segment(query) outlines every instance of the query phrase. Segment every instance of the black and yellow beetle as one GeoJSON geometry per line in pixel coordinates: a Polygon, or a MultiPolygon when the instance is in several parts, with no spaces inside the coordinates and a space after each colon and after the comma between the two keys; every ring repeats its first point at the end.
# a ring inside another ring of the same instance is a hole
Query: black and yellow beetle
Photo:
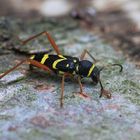
{"type": "MultiPolygon", "coordinates": [[[[29,41],[41,35],[46,35],[49,41],[57,54],[56,55],[50,54],[38,54],[34,55],[29,58],[24,60],[19,63],[14,67],[4,73],[0,75],[0,79],[15,69],[22,64],[27,62],[29,65],[31,70],[35,65],[37,67],[56,74],[60,74],[62,75],[61,94],[60,102],[60,106],[63,107],[64,93],[64,80],[66,76],[77,76],[77,79],[80,86],[80,94],[84,95],[83,93],[81,81],[81,78],[87,77],[91,78],[94,84],[98,84],[98,81],[101,87],[101,92],[100,97],[102,97],[102,95],[106,96],[107,98],[111,98],[111,93],[103,88],[103,86],[100,79],[100,71],[105,67],[103,67],[100,69],[95,66],[95,64],[88,60],[84,60],[86,53],[95,61],[96,61],[94,57],[86,50],[83,51],[80,58],[70,56],[66,56],[61,54],[58,47],[53,39],[48,32],[44,31],[27,39],[28,40],[22,41],[22,43],[23,45],[27,43],[29,41]]],[[[123,68],[122,65],[118,64],[114,64],[111,66],[118,66],[121,68],[120,71],[121,72],[123,68]]]]}

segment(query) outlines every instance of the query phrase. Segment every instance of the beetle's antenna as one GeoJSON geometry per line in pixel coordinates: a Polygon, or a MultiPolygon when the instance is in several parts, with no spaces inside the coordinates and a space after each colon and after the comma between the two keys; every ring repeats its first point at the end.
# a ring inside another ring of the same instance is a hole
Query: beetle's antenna
{"type": "Polygon", "coordinates": [[[99,69],[100,73],[103,69],[110,67],[108,66],[119,66],[120,67],[120,71],[118,72],[122,72],[123,70],[123,66],[120,64],[112,64],[110,65],[104,66],[99,69]]]}
{"type": "Polygon", "coordinates": [[[120,72],[124,71],[123,70],[123,66],[120,64],[113,64],[110,66],[119,66],[120,68],[120,72]]]}
{"type": "Polygon", "coordinates": [[[99,73],[100,72],[106,67],[102,67],[99,69],[99,73]]]}
{"type": "MultiPolygon", "coordinates": [[[[111,93],[109,91],[105,90],[101,82],[100,77],[98,80],[101,88],[101,92],[99,97],[102,97],[103,95],[110,99],[111,97],[111,93]]],[[[99,70],[100,73],[101,71],[109,66],[119,66],[120,68],[120,72],[122,72],[123,68],[121,64],[112,64],[110,65],[101,67],[99,70]]]]}

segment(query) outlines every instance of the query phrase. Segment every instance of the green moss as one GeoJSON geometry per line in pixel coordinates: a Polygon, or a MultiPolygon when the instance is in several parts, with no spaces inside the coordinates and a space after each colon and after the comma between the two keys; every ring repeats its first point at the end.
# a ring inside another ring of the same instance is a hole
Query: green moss
{"type": "Polygon", "coordinates": [[[131,88],[139,89],[140,91],[140,87],[139,83],[137,83],[131,80],[125,80],[121,83],[128,87],[128,89],[131,88]]]}
{"type": "Polygon", "coordinates": [[[44,131],[36,128],[32,129],[27,133],[24,133],[20,134],[20,137],[24,140],[45,140],[47,138],[48,140],[48,135],[44,132],[42,132],[44,131]]]}
{"type": "Polygon", "coordinates": [[[21,101],[21,103],[28,105],[31,105],[32,101],[35,101],[37,98],[36,94],[32,91],[31,91],[29,87],[25,86],[24,86],[19,90],[18,91],[15,96],[17,98],[21,101]]]}
{"type": "Polygon", "coordinates": [[[31,106],[33,101],[35,101],[37,98],[36,94],[30,90],[31,89],[27,86],[23,85],[23,86],[16,91],[16,92],[11,95],[8,95],[5,99],[5,100],[0,103],[0,108],[9,107],[7,108],[12,108],[18,105],[20,106],[24,105],[25,106],[31,106]]]}
{"type": "Polygon", "coordinates": [[[0,120],[10,120],[14,117],[13,116],[7,115],[0,115],[0,120]]]}

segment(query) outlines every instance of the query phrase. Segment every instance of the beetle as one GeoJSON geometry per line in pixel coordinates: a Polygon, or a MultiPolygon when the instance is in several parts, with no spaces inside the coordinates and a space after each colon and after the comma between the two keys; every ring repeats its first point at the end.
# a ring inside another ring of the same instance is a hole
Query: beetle
{"type": "MultiPolygon", "coordinates": [[[[56,53],[57,54],[50,54],[44,53],[32,55],[31,57],[24,60],[19,63],[15,66],[9,70],[0,75],[0,79],[24,63],[28,63],[30,69],[33,69],[34,66],[45,70],[51,73],[53,72],[54,73],[58,75],[58,74],[62,76],[61,89],[61,95],[60,102],[60,106],[63,107],[64,101],[64,83],[65,77],[70,76],[75,76],[75,74],[80,87],[80,91],[79,94],[87,96],[83,93],[82,82],[81,84],[81,79],[85,77],[91,78],[93,82],[95,85],[99,83],[101,88],[101,90],[100,97],[104,96],[103,95],[110,99],[111,97],[111,93],[107,90],[105,90],[101,82],[100,76],[100,72],[106,67],[98,68],[93,62],[84,59],[85,55],[88,54],[96,63],[96,59],[86,50],[84,50],[80,57],[80,58],[64,55],[62,55],[59,49],[54,40],[51,36],[47,31],[44,31],[40,33],[32,36],[25,40],[24,41],[20,40],[22,43],[22,45],[24,45],[28,42],[42,35],[46,35],[50,43],[54,49],[56,53]]],[[[120,68],[120,73],[123,69],[122,65],[118,64],[112,64],[112,66],[119,66],[120,68]]]]}

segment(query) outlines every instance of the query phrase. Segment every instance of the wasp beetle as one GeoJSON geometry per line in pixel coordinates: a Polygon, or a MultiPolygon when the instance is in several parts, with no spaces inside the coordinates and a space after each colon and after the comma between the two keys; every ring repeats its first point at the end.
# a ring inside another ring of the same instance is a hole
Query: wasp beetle
{"type": "MultiPolygon", "coordinates": [[[[86,50],[84,50],[80,57],[80,58],[70,56],[62,55],[58,47],[55,42],[51,36],[48,32],[44,31],[27,39],[23,41],[22,40],[22,45],[23,45],[32,40],[40,36],[41,35],[46,35],[50,43],[54,49],[56,53],[56,55],[50,54],[39,54],[33,55],[29,58],[22,61],[15,66],[9,70],[0,75],[0,79],[24,63],[28,63],[31,70],[33,67],[34,66],[43,69],[46,71],[57,74],[61,74],[62,76],[61,91],[60,106],[63,107],[64,97],[64,83],[65,77],[70,76],[75,76],[75,74],[80,87],[80,92],[78,92],[82,95],[86,95],[83,92],[82,86],[81,79],[82,78],[86,77],[91,78],[94,84],[100,84],[101,90],[100,97],[102,97],[102,95],[106,96],[107,98],[111,98],[111,93],[107,90],[104,89],[100,79],[100,72],[106,67],[98,68],[96,67],[94,63],[88,60],[84,60],[85,55],[87,54],[94,60],[92,61],[96,61],[96,59],[86,50]]],[[[123,69],[122,65],[118,64],[112,64],[112,66],[119,66],[120,68],[120,73],[123,69]]]]}

